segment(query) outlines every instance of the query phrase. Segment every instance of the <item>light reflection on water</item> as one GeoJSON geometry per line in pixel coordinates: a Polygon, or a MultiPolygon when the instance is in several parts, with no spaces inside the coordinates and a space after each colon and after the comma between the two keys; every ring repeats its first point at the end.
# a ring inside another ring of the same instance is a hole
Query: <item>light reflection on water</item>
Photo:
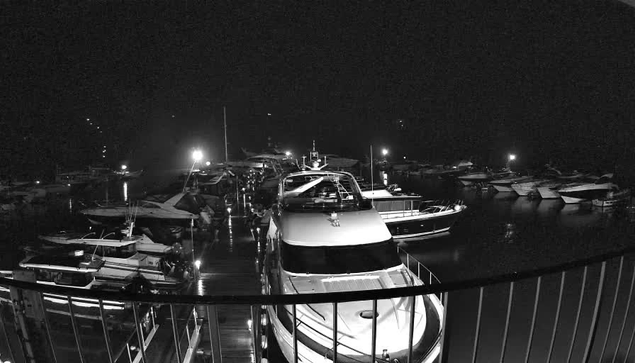
{"type": "Polygon", "coordinates": [[[129,182],[125,181],[123,183],[123,191],[122,189],[123,195],[123,200],[127,202],[128,200],[128,183],[129,182]]]}

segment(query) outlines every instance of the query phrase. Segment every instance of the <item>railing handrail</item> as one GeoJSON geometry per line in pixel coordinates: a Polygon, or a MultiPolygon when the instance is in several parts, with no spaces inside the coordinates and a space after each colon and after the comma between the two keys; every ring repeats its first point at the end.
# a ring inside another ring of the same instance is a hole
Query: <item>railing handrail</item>
{"type": "Polygon", "coordinates": [[[121,292],[116,292],[87,290],[58,286],[37,284],[37,283],[4,278],[0,278],[0,285],[41,292],[85,298],[125,301],[143,303],[188,305],[197,304],[222,305],[281,305],[342,302],[390,299],[409,296],[426,295],[480,287],[521,280],[560,272],[601,262],[630,253],[635,252],[635,246],[632,246],[587,258],[532,270],[504,274],[492,277],[479,278],[461,281],[427,285],[386,289],[327,293],[280,295],[174,295],[148,294],[133,294],[121,292]]]}

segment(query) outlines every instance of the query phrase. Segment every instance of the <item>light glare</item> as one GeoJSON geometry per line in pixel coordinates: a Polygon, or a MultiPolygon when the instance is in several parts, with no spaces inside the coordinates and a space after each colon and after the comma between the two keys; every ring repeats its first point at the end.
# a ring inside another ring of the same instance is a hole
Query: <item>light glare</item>
{"type": "Polygon", "coordinates": [[[202,159],[203,155],[202,151],[197,149],[198,150],[194,150],[192,154],[192,157],[195,162],[199,162],[202,159]]]}

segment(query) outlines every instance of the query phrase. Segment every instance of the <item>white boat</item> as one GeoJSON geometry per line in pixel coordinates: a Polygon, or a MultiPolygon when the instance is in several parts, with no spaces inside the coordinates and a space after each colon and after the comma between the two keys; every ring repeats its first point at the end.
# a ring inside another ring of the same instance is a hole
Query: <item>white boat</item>
{"type": "Polygon", "coordinates": [[[87,233],[62,231],[57,233],[37,236],[42,240],[60,245],[88,245],[95,244],[96,241],[105,240],[116,242],[126,243],[130,241],[134,241],[136,245],[136,250],[142,253],[161,256],[168,254],[173,252],[173,247],[155,242],[145,234],[137,235],[131,235],[131,228],[127,226],[121,233],[111,232],[101,237],[97,238],[96,233],[92,232],[87,233]]]}
{"type": "Polygon", "coordinates": [[[133,207],[126,204],[122,204],[109,206],[102,206],[81,210],[80,213],[85,215],[94,223],[99,224],[105,220],[120,219],[126,218],[129,214],[132,207],[137,219],[145,219],[145,218],[182,221],[195,219],[199,218],[201,204],[196,199],[191,193],[179,193],[175,195],[154,195],[146,198],[133,207]]]}
{"type": "Polygon", "coordinates": [[[489,183],[499,192],[513,192],[512,184],[521,183],[526,182],[534,178],[530,176],[514,176],[512,177],[506,177],[498,179],[491,180],[489,183]]]}
{"type": "Polygon", "coordinates": [[[467,207],[460,201],[423,200],[422,196],[415,194],[408,194],[396,192],[390,187],[377,190],[362,190],[362,196],[373,201],[374,208],[378,211],[395,240],[410,240],[439,235],[448,233],[461,214],[467,207]]]}
{"type": "Polygon", "coordinates": [[[609,191],[606,196],[602,198],[597,198],[592,200],[593,205],[599,207],[604,208],[608,208],[623,205],[629,204],[631,201],[631,193],[630,189],[625,189],[615,192],[609,191]]]}
{"type": "MultiPolygon", "coordinates": [[[[117,291],[126,288],[129,283],[116,285],[103,284],[95,279],[95,274],[99,272],[104,265],[104,261],[86,259],[82,251],[72,251],[71,253],[57,254],[39,254],[27,257],[19,263],[20,267],[34,272],[35,283],[46,285],[55,285],[79,289],[117,291]]],[[[80,316],[92,315],[99,316],[99,303],[98,299],[82,298],[73,298],[73,305],[77,308],[76,313],[80,316]]],[[[67,309],[64,305],[68,304],[67,295],[44,293],[43,297],[47,311],[57,313],[67,309]]],[[[124,302],[103,300],[104,310],[119,312],[123,311],[126,307],[124,302]]],[[[6,278],[16,278],[16,271],[1,271],[0,276],[6,278]]],[[[5,287],[0,287],[0,292],[8,293],[9,289],[5,287]]]]}
{"type": "Polygon", "coordinates": [[[606,196],[609,191],[619,191],[619,187],[611,181],[613,174],[605,174],[599,178],[595,183],[576,183],[557,190],[563,200],[567,204],[577,204],[582,202],[601,198],[606,196]]]}
{"type": "Polygon", "coordinates": [[[480,171],[476,172],[469,172],[456,178],[465,186],[473,185],[473,184],[486,182],[492,179],[491,173],[487,172],[483,172],[480,171]]]}
{"type": "MultiPolygon", "coordinates": [[[[60,245],[74,246],[72,248],[82,248],[85,253],[91,255],[93,259],[105,261],[103,265],[99,271],[95,273],[96,280],[116,282],[128,281],[139,275],[154,288],[161,290],[179,290],[186,286],[195,276],[195,269],[189,261],[185,261],[173,253],[171,247],[141,241],[141,245],[157,245],[156,249],[168,252],[151,254],[138,252],[136,246],[139,241],[148,238],[143,236],[128,236],[122,239],[94,238],[72,238],[66,239],[54,236],[40,236],[43,240],[60,245]]],[[[46,248],[42,252],[46,253],[46,248]]]]}
{"type": "MultiPolygon", "coordinates": [[[[347,173],[312,170],[286,175],[279,184],[278,203],[274,207],[267,237],[267,251],[264,263],[263,294],[300,294],[382,289],[422,285],[422,281],[401,262],[388,229],[380,216],[368,200],[363,198],[354,177],[347,173]]],[[[268,306],[267,311],[272,331],[284,356],[289,362],[293,362],[295,353],[301,362],[315,362],[334,361],[332,335],[337,334],[337,362],[385,360],[407,362],[409,344],[411,307],[415,309],[412,341],[414,362],[432,363],[439,355],[444,307],[435,295],[378,300],[376,312],[372,308],[372,301],[345,302],[337,304],[337,331],[333,332],[333,304],[296,305],[296,321],[293,321],[293,307],[289,305],[268,306]],[[374,318],[376,322],[377,341],[376,350],[371,352],[372,326],[374,318]],[[293,337],[294,325],[297,339],[297,351],[294,351],[293,337]]]]}
{"type": "Polygon", "coordinates": [[[533,193],[537,193],[537,186],[545,182],[549,181],[549,179],[533,178],[523,182],[519,182],[511,184],[511,188],[520,196],[527,196],[533,193]]]}

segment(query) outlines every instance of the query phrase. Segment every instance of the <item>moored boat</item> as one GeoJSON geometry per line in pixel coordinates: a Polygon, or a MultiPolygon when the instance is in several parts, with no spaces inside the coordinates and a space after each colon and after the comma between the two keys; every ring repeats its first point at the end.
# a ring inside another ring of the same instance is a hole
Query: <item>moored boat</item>
{"type": "MultiPolygon", "coordinates": [[[[290,174],[281,180],[267,236],[267,249],[263,279],[263,294],[297,294],[382,289],[422,285],[422,281],[403,265],[393,244],[392,236],[378,213],[362,195],[353,175],[315,170],[290,174]]],[[[334,312],[331,304],[296,305],[293,315],[294,307],[289,305],[269,306],[267,312],[273,333],[286,359],[293,363],[295,354],[302,362],[322,362],[326,359],[334,361],[332,337],[337,334],[337,362],[348,362],[384,360],[389,356],[391,361],[407,361],[410,334],[412,330],[413,362],[433,362],[438,356],[444,309],[436,295],[428,295],[377,301],[377,311],[372,311],[373,301],[346,302],[337,305],[337,327],[333,326],[334,312]],[[376,323],[377,341],[376,350],[371,352],[372,322],[376,323]],[[297,350],[294,350],[294,332],[297,338],[297,350]],[[414,316],[414,326],[407,323],[414,316]]]]}
{"type": "Polygon", "coordinates": [[[599,207],[604,208],[608,208],[627,204],[631,202],[631,193],[630,189],[625,189],[615,192],[608,192],[606,196],[601,198],[597,198],[592,200],[593,205],[599,207]]]}
{"type": "Polygon", "coordinates": [[[362,191],[363,196],[372,200],[375,208],[379,213],[395,240],[408,240],[419,239],[448,233],[463,211],[467,208],[462,201],[423,200],[422,196],[415,194],[408,194],[392,191],[396,188],[384,188],[377,190],[370,190],[362,191]]]}

